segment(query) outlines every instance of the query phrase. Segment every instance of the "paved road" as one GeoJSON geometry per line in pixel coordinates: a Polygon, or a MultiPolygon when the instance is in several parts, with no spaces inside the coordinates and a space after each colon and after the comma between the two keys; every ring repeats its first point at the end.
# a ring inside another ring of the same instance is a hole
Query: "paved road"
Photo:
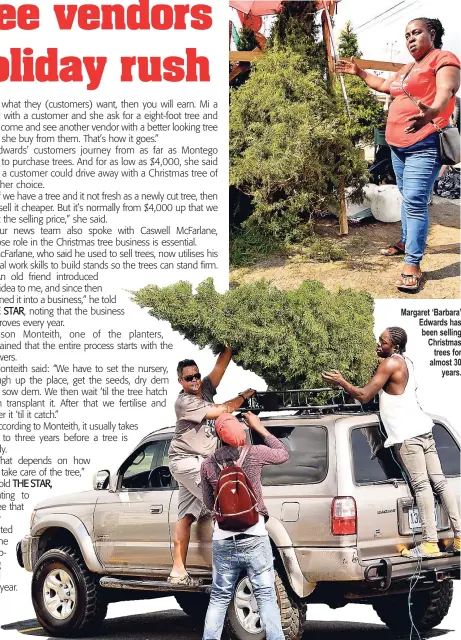
{"type": "MultiPolygon", "coordinates": [[[[105,622],[101,633],[91,638],[91,640],[142,640],[153,637],[157,640],[201,640],[201,633],[202,629],[199,624],[191,622],[190,618],[175,610],[168,610],[163,612],[112,619],[105,622]]],[[[309,621],[304,636],[304,640],[394,640],[395,636],[382,625],[353,622],[335,622],[309,621]]],[[[29,620],[19,624],[21,635],[27,635],[47,637],[43,630],[34,629],[37,625],[37,620],[29,620]],[[34,630],[28,632],[22,629],[25,622],[34,630]]],[[[436,629],[429,634],[425,634],[423,638],[448,638],[448,631],[444,629],[436,629]]]]}
{"type": "MultiPolygon", "coordinates": [[[[151,638],[158,640],[201,640],[203,625],[194,621],[179,610],[173,598],[163,598],[158,600],[115,604],[109,606],[109,617],[105,622],[100,633],[90,640],[147,640],[151,638]]],[[[395,636],[383,625],[379,621],[372,608],[365,605],[349,605],[343,609],[332,610],[324,605],[311,605],[308,609],[308,619],[303,640],[395,640],[395,636]]],[[[449,613],[440,627],[429,633],[421,634],[421,640],[428,639],[454,640],[460,637],[461,623],[458,613],[461,606],[461,583],[455,583],[455,596],[449,613]]],[[[0,634],[0,637],[19,638],[18,631],[23,635],[42,637],[48,636],[39,626],[35,619],[29,619],[3,626],[3,630],[10,630],[9,634],[0,634]]],[[[419,640],[415,633],[412,640],[419,640]]]]}

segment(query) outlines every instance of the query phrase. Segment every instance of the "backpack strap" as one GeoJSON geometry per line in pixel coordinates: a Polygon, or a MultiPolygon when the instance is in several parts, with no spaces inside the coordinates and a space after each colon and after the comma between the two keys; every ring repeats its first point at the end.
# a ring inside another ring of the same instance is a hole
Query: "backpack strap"
{"type": "MultiPolygon", "coordinates": [[[[250,449],[250,445],[244,445],[241,452],[240,456],[233,464],[237,465],[241,467],[250,449]]],[[[228,465],[222,464],[218,462],[215,455],[213,455],[212,458],[219,470],[219,472],[223,471],[226,467],[226,466],[230,466],[232,465],[228,465]]]]}
{"type": "Polygon", "coordinates": [[[212,458],[215,464],[217,465],[218,469],[218,474],[222,471],[224,470],[225,466],[219,463],[216,458],[214,454],[212,457],[212,458]]]}
{"type": "Polygon", "coordinates": [[[239,458],[235,464],[241,467],[242,467],[244,461],[250,449],[250,446],[248,445],[244,445],[242,448],[242,450],[239,458]]]}

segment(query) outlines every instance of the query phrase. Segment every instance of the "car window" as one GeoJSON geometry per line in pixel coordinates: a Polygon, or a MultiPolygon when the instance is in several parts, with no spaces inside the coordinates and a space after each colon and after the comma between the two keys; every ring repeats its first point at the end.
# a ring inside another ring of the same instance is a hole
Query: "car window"
{"type": "Polygon", "coordinates": [[[128,461],[128,465],[122,473],[121,487],[125,488],[148,489],[153,488],[150,477],[153,470],[162,465],[165,448],[165,440],[159,440],[154,442],[148,443],[138,450],[132,460],[128,461]]]}
{"type": "MultiPolygon", "coordinates": [[[[262,486],[269,486],[312,484],[321,482],[326,478],[328,467],[328,433],[325,427],[319,426],[286,426],[282,427],[267,427],[269,432],[276,436],[286,447],[289,453],[289,460],[281,465],[268,465],[263,467],[261,476],[262,486]]],[[[253,444],[262,444],[263,442],[260,436],[252,431],[253,444]]]]}
{"type": "Polygon", "coordinates": [[[169,470],[169,460],[168,453],[171,442],[171,439],[164,441],[165,448],[157,462],[158,465],[156,474],[152,472],[150,482],[151,487],[177,489],[180,487],[169,470]]]}
{"type": "Polygon", "coordinates": [[[442,468],[443,471],[446,476],[459,476],[461,472],[460,469],[460,452],[459,447],[451,435],[444,426],[438,423],[434,423],[433,434],[442,468]]]}
{"type": "MultiPolygon", "coordinates": [[[[384,440],[378,426],[353,429],[351,438],[352,446],[354,479],[357,484],[367,484],[392,479],[402,480],[403,478],[393,447],[384,448],[383,444],[384,440]]],[[[448,476],[460,476],[460,451],[456,442],[443,425],[434,423],[433,433],[443,472],[448,476]]]]}
{"type": "Polygon", "coordinates": [[[164,441],[165,446],[162,454],[158,462],[158,465],[167,466],[169,465],[168,451],[171,443],[171,440],[166,440],[168,441],[164,441]]]}
{"type": "Polygon", "coordinates": [[[369,426],[367,427],[352,429],[351,439],[353,459],[353,473],[356,484],[368,484],[393,479],[403,480],[401,470],[394,457],[393,448],[383,448],[384,439],[381,434],[378,426],[369,426]]]}

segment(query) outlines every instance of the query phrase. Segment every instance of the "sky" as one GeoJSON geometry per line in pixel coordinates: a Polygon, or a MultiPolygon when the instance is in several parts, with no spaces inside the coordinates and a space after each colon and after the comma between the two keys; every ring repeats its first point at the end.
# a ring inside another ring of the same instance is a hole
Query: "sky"
{"type": "Polygon", "coordinates": [[[368,59],[399,62],[404,63],[410,60],[410,55],[406,49],[404,34],[405,28],[410,20],[419,17],[438,18],[446,30],[443,40],[443,49],[451,51],[461,58],[461,0],[383,0],[371,2],[370,0],[341,0],[338,5],[334,31],[336,41],[345,23],[350,20],[358,38],[359,46],[364,58],[368,59]]]}

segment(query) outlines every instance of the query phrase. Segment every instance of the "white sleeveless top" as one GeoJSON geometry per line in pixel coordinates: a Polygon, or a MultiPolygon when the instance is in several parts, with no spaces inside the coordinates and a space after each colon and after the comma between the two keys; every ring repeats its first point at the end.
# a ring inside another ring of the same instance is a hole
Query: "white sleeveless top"
{"type": "Polygon", "coordinates": [[[408,372],[408,380],[404,392],[399,395],[392,395],[387,393],[382,389],[379,393],[379,404],[381,419],[386,430],[387,435],[387,439],[384,443],[384,447],[389,447],[402,442],[406,440],[432,431],[433,425],[432,419],[421,408],[418,402],[416,394],[417,385],[416,384],[412,362],[407,358],[399,354],[394,354],[390,357],[399,357],[404,359],[408,372]]]}

